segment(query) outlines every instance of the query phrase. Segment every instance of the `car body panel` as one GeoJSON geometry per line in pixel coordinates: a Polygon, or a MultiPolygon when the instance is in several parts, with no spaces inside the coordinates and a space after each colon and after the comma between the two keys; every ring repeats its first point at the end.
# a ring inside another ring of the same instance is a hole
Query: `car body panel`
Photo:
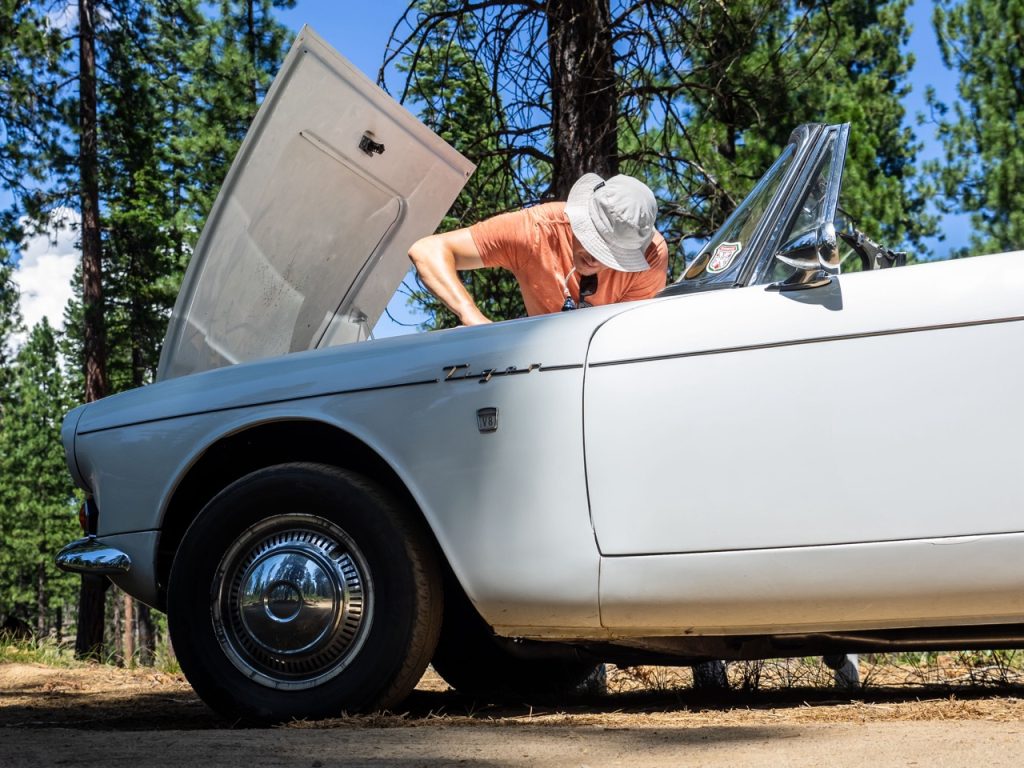
{"type": "Polygon", "coordinates": [[[176,303],[161,354],[158,379],[168,379],[224,365],[365,339],[408,269],[407,250],[416,239],[433,231],[475,168],[306,27],[296,39],[237,154],[198,241],[176,303]],[[367,136],[385,148],[379,154],[359,148],[367,136]]]}
{"type": "Polygon", "coordinates": [[[797,299],[756,286],[695,296],[690,301],[652,304],[615,318],[598,329],[589,353],[585,407],[587,459],[592,515],[602,554],[617,555],[756,549],[1011,532],[1023,530],[1024,487],[1004,482],[1024,465],[1024,402],[1013,394],[1024,390],[1024,360],[1005,351],[1024,348],[1024,274],[1019,253],[841,276],[831,292],[823,289],[797,299]],[[624,418],[609,418],[627,392],[642,392],[624,418]]]}

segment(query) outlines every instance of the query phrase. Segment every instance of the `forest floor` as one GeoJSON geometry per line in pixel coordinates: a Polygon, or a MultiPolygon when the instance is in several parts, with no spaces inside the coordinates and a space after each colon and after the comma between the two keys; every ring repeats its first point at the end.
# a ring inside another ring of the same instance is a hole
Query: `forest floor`
{"type": "Polygon", "coordinates": [[[462,766],[596,766],[600,765],[803,766],[1019,766],[1024,745],[1024,688],[1014,684],[995,687],[872,685],[851,693],[825,687],[801,686],[708,692],[681,687],[653,671],[611,670],[608,693],[541,704],[482,705],[453,691],[430,670],[398,713],[286,724],[264,729],[241,728],[207,710],[181,675],[141,668],[125,669],[107,665],[83,665],[63,668],[31,663],[0,663],[0,766],[7,768],[48,765],[99,766],[140,765],[185,768],[227,766],[462,766]]]}

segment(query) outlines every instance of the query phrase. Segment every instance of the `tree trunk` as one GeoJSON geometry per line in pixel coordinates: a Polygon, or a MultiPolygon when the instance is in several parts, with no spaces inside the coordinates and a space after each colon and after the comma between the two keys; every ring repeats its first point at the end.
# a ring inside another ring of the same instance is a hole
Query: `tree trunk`
{"type": "Polygon", "coordinates": [[[108,620],[106,626],[107,637],[111,638],[105,649],[105,659],[121,666],[126,665],[123,650],[124,627],[123,620],[123,600],[125,594],[115,591],[107,601],[108,620]]]}
{"type": "Polygon", "coordinates": [[[83,575],[79,599],[75,652],[77,657],[101,659],[103,654],[103,644],[105,605],[105,598],[109,583],[105,576],[83,575]]]}
{"type": "Polygon", "coordinates": [[[109,392],[106,371],[105,328],[103,300],[98,178],[95,37],[93,22],[94,0],[79,0],[80,28],[80,152],[79,156],[83,293],[84,318],[85,400],[89,402],[102,398],[109,392]]]}
{"type": "Polygon", "coordinates": [[[252,105],[258,104],[259,97],[258,90],[258,78],[257,45],[254,0],[248,0],[247,5],[247,40],[250,63],[252,67],[252,80],[250,84],[250,96],[252,105]]]}
{"type": "MultiPolygon", "coordinates": [[[[84,328],[85,401],[91,402],[107,395],[106,361],[99,212],[97,130],[94,0],[79,0],[79,27],[80,93],[79,97],[80,119],[80,152],[79,157],[84,328]]],[[[83,576],[79,601],[78,622],[75,649],[78,656],[102,656],[104,617],[104,596],[109,583],[105,577],[83,576]]]]}
{"type": "Polygon", "coordinates": [[[46,586],[46,571],[44,562],[37,563],[36,586],[36,635],[37,639],[43,638],[46,634],[47,603],[46,586]]]}
{"type": "Polygon", "coordinates": [[[135,639],[135,605],[134,598],[126,594],[123,597],[123,611],[124,609],[123,622],[122,649],[125,666],[128,667],[134,665],[136,648],[135,639]]]}
{"type": "Polygon", "coordinates": [[[618,112],[610,22],[609,0],[551,0],[546,6],[554,150],[554,159],[551,192],[556,199],[564,200],[574,182],[584,173],[595,172],[606,178],[618,172],[617,126],[618,112]]]}
{"type": "Polygon", "coordinates": [[[140,602],[136,607],[136,619],[138,634],[139,663],[143,666],[153,666],[155,662],[156,633],[150,607],[140,602]]]}

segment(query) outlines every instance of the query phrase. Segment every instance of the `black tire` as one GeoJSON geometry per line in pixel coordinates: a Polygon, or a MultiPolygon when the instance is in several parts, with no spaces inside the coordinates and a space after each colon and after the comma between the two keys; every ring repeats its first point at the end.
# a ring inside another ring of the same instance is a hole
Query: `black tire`
{"type": "Polygon", "coordinates": [[[462,694],[488,701],[543,699],[559,698],[595,689],[603,689],[604,665],[584,661],[565,659],[538,659],[522,658],[509,652],[504,641],[497,637],[457,587],[446,589],[444,618],[441,634],[432,661],[435,671],[450,685],[462,694]]]}
{"type": "Polygon", "coordinates": [[[417,516],[407,514],[394,499],[363,477],[329,465],[294,463],[259,470],[233,483],[210,501],[186,533],[173,563],[168,590],[169,633],[182,670],[202,700],[225,716],[253,722],[276,722],[296,718],[315,718],[393,707],[410,693],[429,662],[439,634],[442,611],[441,578],[432,540],[417,516]]]}

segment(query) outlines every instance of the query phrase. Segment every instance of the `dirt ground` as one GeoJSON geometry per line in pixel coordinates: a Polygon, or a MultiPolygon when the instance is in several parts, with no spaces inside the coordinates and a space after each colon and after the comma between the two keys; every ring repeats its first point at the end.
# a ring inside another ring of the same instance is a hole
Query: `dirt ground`
{"type": "Polygon", "coordinates": [[[242,729],[208,711],[180,675],[102,666],[64,669],[32,664],[1,664],[0,669],[0,765],[4,768],[51,765],[92,766],[141,765],[180,768],[231,766],[446,766],[611,766],[615,765],[788,766],[1020,766],[1024,744],[1024,688],[982,689],[872,687],[849,695],[823,687],[709,694],[688,689],[630,690],[551,703],[483,705],[454,693],[430,670],[399,713],[296,723],[269,729],[242,729]]]}

